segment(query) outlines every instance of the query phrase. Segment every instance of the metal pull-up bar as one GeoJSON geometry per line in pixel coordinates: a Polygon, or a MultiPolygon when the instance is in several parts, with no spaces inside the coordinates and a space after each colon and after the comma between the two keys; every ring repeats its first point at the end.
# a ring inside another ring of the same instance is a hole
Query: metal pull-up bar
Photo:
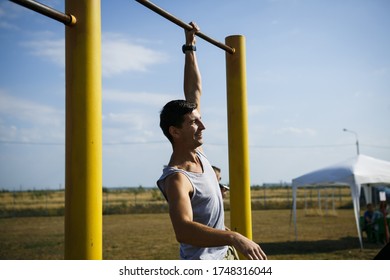
{"type": "Polygon", "coordinates": [[[76,18],[72,15],[63,13],[43,4],[36,1],[28,0],[10,0],[10,1],[25,7],[39,13],[58,21],[61,22],[66,25],[74,25],[76,22],[76,18]]]}
{"type": "MultiPolygon", "coordinates": [[[[186,23],[169,13],[147,0],[134,0],[155,12],[165,18],[169,20],[179,26],[187,30],[191,30],[193,27],[190,25],[186,23]]],[[[234,54],[235,50],[235,49],[231,47],[213,39],[206,35],[200,32],[199,31],[196,35],[201,38],[210,43],[222,49],[231,54],[234,54]]]]}

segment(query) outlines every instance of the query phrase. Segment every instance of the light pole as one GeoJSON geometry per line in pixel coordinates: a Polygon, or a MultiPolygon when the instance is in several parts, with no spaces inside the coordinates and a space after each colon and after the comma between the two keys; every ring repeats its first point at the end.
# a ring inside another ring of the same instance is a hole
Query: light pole
{"type": "Polygon", "coordinates": [[[349,130],[345,128],[342,130],[345,132],[349,132],[354,134],[356,138],[356,141],[357,155],[361,154],[359,152],[359,145],[358,136],[356,132],[354,131],[349,130]]]}

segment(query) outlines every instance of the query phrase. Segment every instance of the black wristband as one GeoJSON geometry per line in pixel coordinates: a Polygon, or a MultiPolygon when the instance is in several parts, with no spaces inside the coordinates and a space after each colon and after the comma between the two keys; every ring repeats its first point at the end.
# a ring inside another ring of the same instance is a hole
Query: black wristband
{"type": "Polygon", "coordinates": [[[185,51],[196,51],[196,46],[194,45],[183,45],[182,48],[182,52],[185,53],[187,52],[185,51]]]}

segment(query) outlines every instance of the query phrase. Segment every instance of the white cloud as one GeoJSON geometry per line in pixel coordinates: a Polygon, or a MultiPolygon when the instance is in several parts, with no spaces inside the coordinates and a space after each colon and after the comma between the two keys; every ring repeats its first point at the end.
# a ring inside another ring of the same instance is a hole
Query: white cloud
{"type": "MultiPolygon", "coordinates": [[[[24,28],[20,27],[21,26],[20,19],[32,13],[30,10],[22,6],[17,4],[10,1],[1,1],[0,4],[0,31],[1,29],[5,32],[9,31],[13,32],[18,31],[18,32],[23,31],[24,28]]],[[[18,34],[23,34],[23,32],[22,32],[18,34]]]]}
{"type": "Polygon", "coordinates": [[[23,13],[26,13],[27,9],[21,6],[14,3],[12,3],[9,1],[2,1],[0,4],[0,16],[4,21],[4,19],[11,20],[19,18],[23,13]]]}
{"type": "Polygon", "coordinates": [[[49,106],[36,103],[29,100],[12,96],[0,90],[0,139],[8,141],[22,141],[26,142],[33,141],[43,142],[62,141],[64,137],[64,131],[65,113],[61,110],[49,106]]]}
{"type": "Polygon", "coordinates": [[[174,95],[162,94],[158,93],[136,92],[129,92],[117,90],[108,89],[103,91],[103,100],[108,101],[122,103],[140,104],[157,107],[161,107],[169,101],[174,99],[174,95]]]}
{"type": "MultiPolygon", "coordinates": [[[[40,104],[27,99],[13,96],[0,89],[0,140],[3,141],[31,143],[50,143],[59,144],[64,143],[65,131],[65,112],[48,105],[40,104]]],[[[109,112],[102,115],[103,123],[103,137],[105,142],[109,143],[144,142],[148,141],[156,135],[160,136],[158,125],[158,116],[147,111],[141,110],[127,110],[125,111],[109,112]]],[[[155,100],[149,104],[161,106],[157,103],[158,95],[150,94],[135,94],[115,93],[111,96],[111,100],[121,103],[126,102],[139,104],[139,102],[147,104],[148,98],[155,100]]]]}
{"type": "Polygon", "coordinates": [[[172,100],[172,96],[160,94],[146,93],[137,93],[114,90],[103,90],[103,99],[108,109],[111,106],[106,103],[114,103],[115,107],[115,111],[109,111],[104,113],[103,118],[103,134],[104,142],[109,143],[138,142],[146,142],[155,139],[156,135],[161,136],[158,125],[158,116],[157,109],[163,106],[168,100],[172,100]],[[124,107],[120,106],[118,108],[117,104],[124,105],[124,107]],[[150,107],[154,107],[151,112],[150,107]]]}
{"type": "MultiPolygon", "coordinates": [[[[11,23],[4,21],[0,21],[0,29],[13,30],[19,30],[19,28],[15,25],[11,23]]],[[[0,15],[1,17],[1,13],[0,15]]]]}
{"type": "Polygon", "coordinates": [[[4,114],[16,119],[23,121],[37,123],[43,125],[56,125],[60,121],[58,117],[64,113],[55,108],[49,106],[36,103],[29,100],[12,96],[0,90],[0,114],[4,114]]]}
{"type": "MultiPolygon", "coordinates": [[[[148,48],[141,45],[130,42],[125,36],[118,34],[107,33],[102,35],[102,75],[105,77],[110,77],[131,71],[135,71],[142,72],[147,70],[152,65],[166,62],[168,58],[166,54],[148,48]]],[[[30,50],[31,54],[45,59],[64,68],[65,66],[65,39],[51,39],[53,33],[42,33],[37,37],[41,37],[24,43],[22,44],[30,50]]]]}
{"type": "Polygon", "coordinates": [[[104,121],[106,125],[115,126],[120,126],[122,129],[124,125],[125,127],[134,129],[138,130],[142,128],[142,123],[143,119],[141,115],[136,113],[108,113],[103,116],[104,121]]]}
{"type": "Polygon", "coordinates": [[[376,69],[374,69],[373,73],[372,73],[374,77],[386,78],[389,74],[390,73],[390,69],[387,67],[380,67],[376,69]]]}
{"type": "Polygon", "coordinates": [[[353,92],[353,97],[358,98],[373,98],[374,94],[374,93],[366,91],[358,91],[360,90],[353,92]]]}
{"type": "Polygon", "coordinates": [[[248,107],[248,115],[251,116],[255,116],[270,112],[274,110],[274,106],[270,105],[263,105],[249,104],[248,107]]]}
{"type": "Polygon", "coordinates": [[[29,48],[32,54],[36,56],[41,57],[47,60],[62,67],[66,66],[65,65],[65,39],[46,39],[42,40],[35,40],[23,43],[25,47],[29,48]]]}
{"type": "Polygon", "coordinates": [[[103,136],[104,142],[109,144],[112,143],[140,142],[146,142],[150,140],[150,138],[154,136],[158,130],[158,126],[156,123],[156,118],[147,113],[139,112],[121,112],[117,113],[108,113],[103,115],[103,136]]]}
{"type": "Polygon", "coordinates": [[[167,57],[164,53],[152,50],[140,45],[128,41],[123,35],[109,33],[103,34],[102,41],[102,54],[103,76],[109,77],[118,74],[129,71],[146,71],[149,66],[167,61],[167,57]]]}
{"type": "Polygon", "coordinates": [[[264,83],[280,83],[284,81],[285,79],[281,74],[272,70],[263,70],[259,72],[254,76],[256,80],[256,81],[264,83]]]}
{"type": "Polygon", "coordinates": [[[275,131],[275,134],[280,135],[290,134],[291,135],[303,135],[314,136],[317,134],[316,130],[309,128],[301,128],[295,127],[289,126],[291,127],[284,127],[279,129],[275,131]]]}

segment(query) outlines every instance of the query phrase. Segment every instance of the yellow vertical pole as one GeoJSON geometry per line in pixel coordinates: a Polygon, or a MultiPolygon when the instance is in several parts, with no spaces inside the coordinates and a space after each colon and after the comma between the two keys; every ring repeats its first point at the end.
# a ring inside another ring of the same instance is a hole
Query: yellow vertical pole
{"type": "Polygon", "coordinates": [[[66,12],[75,16],[78,22],[74,25],[66,27],[66,135],[65,206],[65,259],[102,259],[102,145],[101,94],[101,25],[100,0],[66,0],[66,12]]]}
{"type": "Polygon", "coordinates": [[[234,54],[226,53],[227,93],[228,137],[230,194],[231,222],[231,228],[252,240],[251,196],[250,195],[250,179],[249,160],[248,137],[247,106],[246,71],[245,37],[240,35],[229,36],[225,38],[226,45],[233,47],[235,50],[234,54]]]}

